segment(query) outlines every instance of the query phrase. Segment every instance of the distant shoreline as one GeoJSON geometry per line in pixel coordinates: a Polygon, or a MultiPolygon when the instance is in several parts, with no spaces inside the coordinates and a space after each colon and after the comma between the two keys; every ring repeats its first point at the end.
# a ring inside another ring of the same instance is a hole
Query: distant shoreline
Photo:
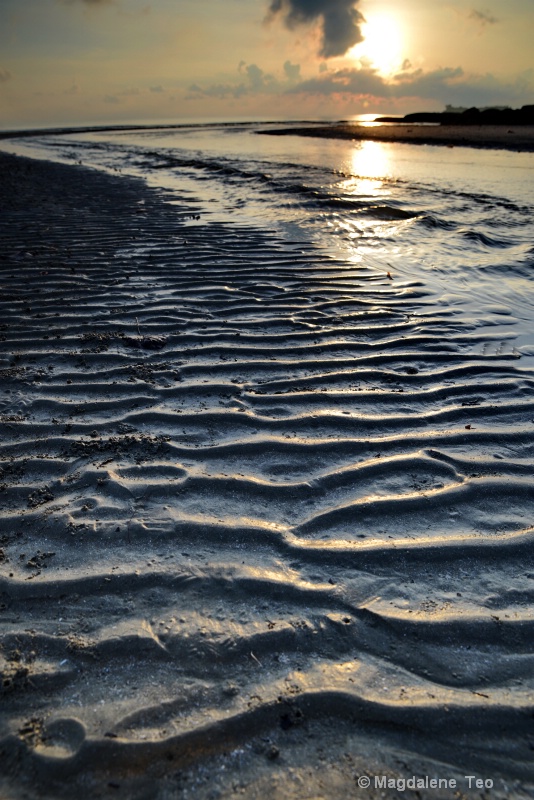
{"type": "Polygon", "coordinates": [[[453,110],[449,105],[445,112],[417,112],[408,114],[401,118],[388,116],[375,118],[375,122],[384,123],[430,123],[443,125],[481,126],[479,125],[517,127],[534,126],[534,105],[526,105],[519,109],[490,107],[481,109],[474,107],[466,109],[453,110]]]}
{"type": "Polygon", "coordinates": [[[534,125],[510,125],[466,122],[451,124],[442,121],[413,119],[422,115],[409,115],[403,118],[379,117],[374,123],[348,122],[337,122],[323,123],[306,120],[298,122],[293,121],[233,123],[193,123],[86,126],[0,131],[0,140],[27,138],[40,136],[101,133],[111,132],[120,133],[151,130],[177,130],[208,126],[227,127],[246,125],[277,126],[270,129],[261,129],[254,132],[264,135],[292,135],[318,138],[408,143],[452,147],[456,146],[489,149],[502,149],[521,152],[534,152],[534,125]]]}
{"type": "Polygon", "coordinates": [[[258,131],[261,135],[291,135],[320,138],[362,141],[396,142],[412,144],[491,149],[502,149],[523,152],[534,152],[534,126],[469,125],[463,124],[450,125],[442,124],[433,125],[407,122],[400,120],[395,123],[389,123],[374,125],[367,125],[356,123],[346,123],[308,127],[288,128],[258,131]]]}
{"type": "Polygon", "coordinates": [[[310,125],[315,124],[313,120],[304,120],[287,122],[282,120],[274,121],[253,121],[247,122],[237,121],[239,122],[226,121],[222,122],[202,121],[182,123],[150,124],[143,123],[137,124],[86,125],[76,126],[64,126],[49,128],[35,128],[0,131],[0,140],[19,138],[28,138],[40,136],[114,132],[121,133],[150,130],[180,130],[201,127],[239,127],[245,125],[274,125],[295,124],[310,125]]]}

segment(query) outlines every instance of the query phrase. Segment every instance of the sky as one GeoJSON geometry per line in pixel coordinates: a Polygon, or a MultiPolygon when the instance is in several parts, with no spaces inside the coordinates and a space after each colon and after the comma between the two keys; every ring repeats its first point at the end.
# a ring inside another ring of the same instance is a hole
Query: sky
{"type": "Polygon", "coordinates": [[[446,106],[534,105],[534,0],[449,0],[180,0],[0,0],[0,129],[87,124],[205,120],[347,119],[359,114],[401,114],[419,110],[440,111],[446,106]]]}

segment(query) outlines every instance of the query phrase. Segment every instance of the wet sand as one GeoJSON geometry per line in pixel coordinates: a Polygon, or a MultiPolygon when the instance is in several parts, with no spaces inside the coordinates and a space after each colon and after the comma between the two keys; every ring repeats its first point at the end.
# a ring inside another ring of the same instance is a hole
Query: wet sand
{"type": "Polygon", "coordinates": [[[322,138],[334,138],[353,140],[363,140],[438,145],[451,147],[455,146],[510,150],[528,152],[534,152],[534,126],[452,125],[418,125],[406,123],[370,126],[347,123],[337,123],[330,125],[283,128],[260,131],[266,135],[295,135],[322,138]]]}
{"type": "MultiPolygon", "coordinates": [[[[0,495],[0,598],[2,697],[0,790],[6,798],[265,798],[397,797],[396,789],[357,784],[361,775],[453,779],[464,797],[482,796],[465,775],[495,782],[490,797],[530,797],[533,789],[533,539],[534,374],[509,346],[458,323],[452,310],[427,304],[423,287],[376,270],[327,258],[319,251],[255,229],[196,220],[197,209],[172,203],[140,182],[68,166],[1,156],[0,495]]],[[[450,798],[456,789],[408,790],[400,796],[450,798]]]]}

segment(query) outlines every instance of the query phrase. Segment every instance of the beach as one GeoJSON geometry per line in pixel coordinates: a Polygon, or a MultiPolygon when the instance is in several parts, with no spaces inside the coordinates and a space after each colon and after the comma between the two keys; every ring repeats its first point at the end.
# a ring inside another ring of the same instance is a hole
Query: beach
{"type": "MultiPolygon", "coordinates": [[[[105,170],[0,154],[1,325],[0,466],[0,594],[2,697],[0,792],[7,798],[277,798],[482,797],[533,797],[532,718],[534,371],[524,308],[507,328],[513,304],[526,295],[532,267],[527,242],[512,237],[532,219],[525,203],[485,192],[448,192],[422,212],[423,192],[402,204],[365,184],[366,201],[339,197],[302,183],[298,201],[324,229],[340,218],[318,216],[325,207],[358,223],[358,254],[351,259],[303,236],[290,238],[296,184],[281,172],[258,170],[257,181],[280,217],[287,205],[287,228],[260,225],[262,210],[253,207],[252,171],[224,160],[226,195],[205,201],[223,162],[212,155],[134,154],[152,179],[108,173],[120,163],[110,148],[105,170]],[[448,258],[455,285],[437,302],[432,280],[443,280],[441,262],[415,275],[402,236],[418,241],[419,232],[448,258]],[[458,223],[454,234],[484,267],[474,278],[454,271],[460,256],[445,238],[465,206],[483,208],[495,238],[458,223]],[[198,186],[155,185],[154,170],[196,171],[198,186]],[[467,295],[475,285],[482,287],[474,305],[467,295]],[[506,233],[493,222],[508,213],[506,233]],[[487,287],[503,286],[498,303],[487,287]],[[403,791],[410,778],[428,782],[403,791]]],[[[528,134],[499,132],[513,148],[532,150],[528,134]]],[[[88,160],[92,146],[68,142],[70,158],[88,160]]]]}
{"type": "Polygon", "coordinates": [[[297,135],[307,137],[341,139],[357,141],[362,140],[385,142],[397,142],[413,144],[424,144],[451,147],[468,147],[488,149],[505,149],[523,152],[534,152],[534,126],[504,125],[445,125],[400,123],[396,124],[372,124],[340,123],[288,128],[276,128],[262,132],[271,135],[297,135]]]}

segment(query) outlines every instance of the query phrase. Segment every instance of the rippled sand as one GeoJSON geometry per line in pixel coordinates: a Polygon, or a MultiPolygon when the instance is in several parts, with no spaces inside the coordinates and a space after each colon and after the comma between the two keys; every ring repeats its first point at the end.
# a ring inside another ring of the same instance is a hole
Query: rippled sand
{"type": "MultiPolygon", "coordinates": [[[[455,777],[467,797],[466,774],[494,780],[491,797],[527,797],[532,788],[533,564],[534,374],[511,349],[487,348],[482,334],[464,328],[452,312],[421,303],[421,287],[253,229],[193,220],[196,210],[171,204],[141,183],[85,170],[2,156],[1,439],[0,600],[3,721],[0,728],[3,792],[9,798],[49,798],[382,797],[384,791],[357,787],[360,775],[455,777]]],[[[452,797],[449,790],[419,796],[452,797]]]]}

